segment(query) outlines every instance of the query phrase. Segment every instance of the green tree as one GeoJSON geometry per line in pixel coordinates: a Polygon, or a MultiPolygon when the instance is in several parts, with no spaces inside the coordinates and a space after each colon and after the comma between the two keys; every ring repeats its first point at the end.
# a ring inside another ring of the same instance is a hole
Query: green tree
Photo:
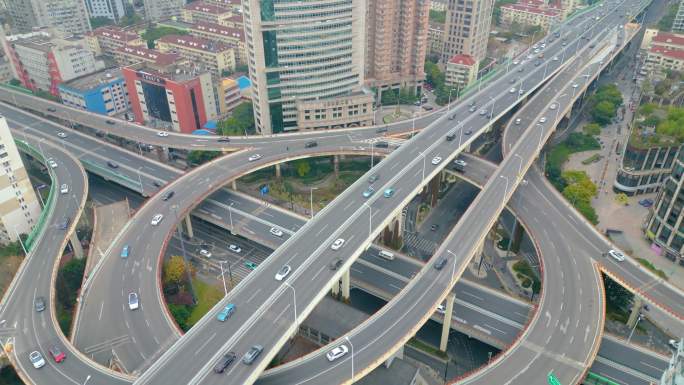
{"type": "Polygon", "coordinates": [[[304,159],[293,162],[297,165],[295,166],[298,174],[300,178],[301,177],[308,175],[311,170],[311,166],[308,160],[304,159]]]}
{"type": "Polygon", "coordinates": [[[90,19],[91,27],[94,29],[104,26],[109,25],[113,25],[114,21],[106,17],[91,17],[90,19]]]}
{"type": "Polygon", "coordinates": [[[620,312],[627,312],[631,306],[634,295],[628,290],[613,280],[608,276],[604,274],[603,277],[603,281],[606,297],[606,303],[609,310],[620,312]]]}
{"type": "Polygon", "coordinates": [[[434,10],[431,9],[429,12],[429,17],[430,21],[443,24],[444,22],[445,24],[446,16],[446,11],[442,11],[434,10]]]}
{"type": "Polygon", "coordinates": [[[59,269],[56,284],[57,299],[63,308],[70,311],[75,305],[78,292],[80,288],[85,268],[85,258],[72,258],[59,269]]]}
{"type": "Polygon", "coordinates": [[[150,27],[142,34],[142,38],[146,40],[148,48],[152,49],[155,48],[155,42],[160,38],[169,35],[186,35],[189,33],[187,31],[165,26],[158,26],[156,27],[150,27]]]}
{"type": "Polygon", "coordinates": [[[591,199],[597,194],[597,186],[595,185],[584,171],[564,171],[562,176],[565,186],[562,192],[563,196],[581,213],[592,223],[597,223],[598,219],[594,209],[591,205],[591,199]]]}
{"type": "Polygon", "coordinates": [[[244,102],[237,106],[232,112],[230,117],[217,123],[217,132],[222,135],[243,135],[246,133],[250,133],[254,132],[255,126],[254,122],[253,107],[251,102],[244,102]]]}
{"type": "Polygon", "coordinates": [[[22,84],[21,81],[15,78],[11,78],[9,82],[10,85],[19,87],[23,85],[22,84]]]}
{"type": "Polygon", "coordinates": [[[607,125],[615,117],[617,109],[615,105],[608,101],[601,101],[595,105],[591,112],[592,117],[596,123],[602,126],[607,125]]]}
{"type": "Polygon", "coordinates": [[[221,155],[221,152],[217,151],[192,150],[188,153],[187,160],[189,164],[199,165],[205,163],[216,158],[221,155]]]}
{"type": "Polygon", "coordinates": [[[595,136],[600,135],[601,131],[601,127],[596,123],[589,123],[584,126],[583,130],[585,134],[595,136]]]}
{"type": "Polygon", "coordinates": [[[186,333],[189,328],[188,320],[190,317],[191,311],[187,305],[168,304],[168,307],[171,314],[180,328],[186,333]]]}
{"type": "Polygon", "coordinates": [[[165,285],[179,285],[185,280],[186,270],[186,265],[184,260],[182,256],[171,256],[169,260],[164,263],[163,270],[163,281],[165,285]]]}

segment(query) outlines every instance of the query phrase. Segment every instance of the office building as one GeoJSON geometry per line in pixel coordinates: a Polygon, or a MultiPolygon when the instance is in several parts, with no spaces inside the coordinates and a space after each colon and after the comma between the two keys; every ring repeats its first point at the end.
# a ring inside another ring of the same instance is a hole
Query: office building
{"type": "Polygon", "coordinates": [[[140,35],[134,32],[125,30],[123,28],[116,26],[103,26],[88,33],[85,38],[89,47],[96,55],[100,55],[104,54],[114,56],[115,51],[127,46],[132,47],[141,46],[146,48],[146,42],[142,39],[140,35]]]}
{"type": "Polygon", "coordinates": [[[125,81],[120,69],[116,68],[111,68],[77,78],[59,85],[59,94],[63,104],[84,110],[104,115],[112,116],[126,112],[130,107],[125,81]]]}
{"type": "Polygon", "coordinates": [[[155,22],[181,16],[182,10],[186,3],[186,0],[144,0],[143,2],[147,21],[155,22]]]}
{"type": "Polygon", "coordinates": [[[478,69],[478,64],[471,56],[461,54],[454,56],[447,62],[445,76],[445,84],[450,87],[459,90],[463,89],[475,81],[478,69]]]}
{"type": "Polygon", "coordinates": [[[419,93],[425,76],[424,71],[424,65],[427,48],[427,40],[429,17],[429,0],[367,0],[366,23],[365,78],[366,86],[377,88],[379,97],[384,90],[390,89],[411,88],[419,93]]]}
{"type": "Polygon", "coordinates": [[[18,35],[7,36],[3,42],[4,48],[12,64],[14,77],[20,80],[23,86],[31,90],[40,90],[48,92],[55,96],[59,96],[58,84],[95,72],[104,68],[104,62],[95,59],[94,53],[89,49],[85,39],[70,35],[52,34],[45,31],[39,31],[33,33],[18,35]]]}
{"type": "Polygon", "coordinates": [[[470,56],[479,63],[481,60],[485,59],[493,9],[493,0],[449,0],[447,10],[444,37],[444,45],[441,57],[442,62],[445,63],[453,56],[459,54],[465,54],[470,56]]]}
{"type": "Polygon", "coordinates": [[[678,10],[675,16],[672,27],[672,31],[680,32],[684,32],[684,1],[680,1],[679,5],[678,10]]]}
{"type": "Polygon", "coordinates": [[[172,132],[191,133],[195,130],[202,129],[207,121],[217,118],[216,100],[211,73],[188,66],[170,66],[161,70],[150,65],[141,63],[135,65],[124,67],[122,71],[125,79],[132,111],[137,122],[165,128],[172,132]]]}
{"type": "Polygon", "coordinates": [[[32,31],[37,28],[50,27],[66,33],[81,34],[88,32],[91,28],[88,14],[83,0],[9,0],[7,4],[8,10],[10,15],[9,19],[14,33],[27,33],[32,31]]]}
{"type": "Polygon", "coordinates": [[[9,242],[18,240],[20,234],[28,234],[37,222],[41,212],[40,205],[9,128],[5,117],[0,116],[0,243],[5,244],[9,242]]]}
{"type": "Polygon", "coordinates": [[[183,8],[182,13],[182,20],[188,23],[210,23],[222,25],[228,24],[234,13],[231,8],[218,5],[210,4],[200,1],[190,3],[183,8]]]}
{"type": "Polygon", "coordinates": [[[125,9],[124,0],[85,0],[86,7],[91,17],[105,17],[114,21],[118,23],[120,19],[125,16],[125,9]]]}
{"type": "Polygon", "coordinates": [[[224,43],[186,35],[166,35],[156,41],[158,49],[163,53],[176,53],[191,63],[199,65],[213,74],[218,77],[225,71],[232,72],[235,68],[235,58],[234,49],[224,43]]]}
{"type": "Polygon", "coordinates": [[[527,0],[512,4],[505,4],[500,7],[501,13],[501,23],[505,26],[509,26],[513,23],[517,23],[526,26],[540,26],[544,31],[548,31],[550,27],[560,22],[563,18],[563,11],[559,8],[547,4],[540,0],[527,0]]]}
{"type": "Polygon", "coordinates": [[[684,205],[684,151],[679,151],[672,167],[672,172],[665,180],[648,219],[645,229],[647,238],[653,241],[651,249],[672,260],[684,265],[682,254],[684,250],[684,205]]]}
{"type": "Polygon", "coordinates": [[[247,52],[245,44],[245,37],[243,27],[237,28],[210,23],[197,23],[195,24],[191,24],[187,30],[191,36],[214,41],[221,42],[233,48],[235,57],[236,64],[244,65],[247,64],[247,52]]]}
{"type": "Polygon", "coordinates": [[[122,66],[126,66],[138,63],[147,63],[152,65],[156,68],[163,70],[176,64],[182,64],[186,62],[178,53],[163,53],[153,49],[149,49],[144,46],[125,46],[115,51],[114,56],[117,63],[122,66]]]}
{"type": "MultiPolygon", "coordinates": [[[[357,104],[353,95],[361,89],[364,81],[365,9],[364,2],[360,0],[320,0],[315,7],[303,6],[298,3],[278,3],[250,0],[243,3],[246,39],[249,57],[248,63],[252,86],[252,93],[256,129],[259,133],[268,134],[297,129],[298,115],[297,105],[307,108],[305,102],[330,100],[342,104],[357,104]]],[[[357,125],[366,120],[364,116],[349,125],[357,125]]],[[[373,114],[371,109],[364,114],[373,114]]]]}

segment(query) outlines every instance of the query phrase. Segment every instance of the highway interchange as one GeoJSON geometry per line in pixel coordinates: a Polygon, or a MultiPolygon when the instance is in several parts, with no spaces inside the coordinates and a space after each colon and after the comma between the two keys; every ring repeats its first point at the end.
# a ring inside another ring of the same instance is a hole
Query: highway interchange
{"type": "MultiPolygon", "coordinates": [[[[358,189],[358,185],[362,185],[364,183],[360,183],[358,184],[357,185],[357,191],[354,191],[354,194],[356,196],[351,198],[360,197],[360,191],[362,191],[358,189]]],[[[387,160],[382,162],[380,166],[387,165],[389,160],[393,158],[392,157],[391,155],[387,160]]],[[[148,214],[147,216],[143,215],[141,220],[146,221],[148,220],[150,216],[148,214]]],[[[185,211],[186,210],[181,211],[179,207],[177,210],[179,211],[179,218],[183,216],[182,215],[185,211]]],[[[293,153],[289,154],[290,157],[295,157],[299,155],[295,152],[291,152],[293,153]]],[[[503,179],[500,179],[496,178],[495,181],[500,184],[503,183],[503,179]]],[[[419,170],[420,172],[421,168],[419,167],[414,167],[416,166],[420,166],[415,164],[412,166],[414,166],[413,170],[419,170]]],[[[199,198],[200,200],[203,194],[199,194],[194,196],[193,195],[187,195],[194,198],[195,196],[199,196],[198,200],[199,198]]],[[[340,136],[338,139],[342,141],[344,141],[347,139],[343,139],[347,136],[346,135],[344,136],[340,136]]],[[[431,178],[427,177],[422,177],[422,174],[420,180],[428,180],[431,178]]],[[[429,142],[430,137],[423,139],[427,142],[426,145],[427,146],[429,142]]],[[[422,138],[421,137],[421,135],[425,135],[427,136],[427,134],[421,134],[416,137],[416,139],[422,138]]],[[[323,153],[326,153],[322,145],[320,149],[323,153]]],[[[441,132],[436,136],[443,137],[441,136],[445,133],[443,132],[441,132]]],[[[165,236],[171,231],[168,231],[163,234],[160,235],[165,236]]],[[[236,171],[236,173],[242,172],[241,171],[238,166],[238,168],[236,171]]],[[[280,267],[278,264],[277,266],[273,266],[273,269],[276,269],[280,267]]],[[[424,156],[423,159],[428,159],[431,157],[429,156],[424,156]]],[[[201,169],[203,170],[197,172],[197,174],[198,174],[205,171],[205,169],[201,169]]],[[[373,225],[377,227],[380,228],[382,227],[378,224],[375,224],[373,225]]],[[[518,165],[517,160],[514,168],[518,168],[518,165]]],[[[417,180],[418,173],[417,172],[413,175],[415,176],[417,180]]],[[[207,165],[206,170],[208,170],[212,167],[207,165]]],[[[446,158],[443,162],[446,162],[451,159],[446,158]]],[[[469,255],[465,256],[463,256],[463,259],[467,259],[465,258],[470,256],[469,255]]],[[[411,143],[417,142],[417,140],[412,140],[411,143]]],[[[219,162],[222,160],[220,160],[216,162],[218,163],[216,164],[223,164],[219,162]]],[[[107,260],[112,260],[112,259],[116,260],[116,258],[110,258],[107,260]]],[[[498,109],[496,112],[497,114],[501,112],[498,109]]],[[[142,274],[141,273],[140,269],[138,272],[138,275],[142,274]]],[[[287,292],[285,291],[280,291],[281,294],[287,292]]],[[[267,159],[263,161],[266,162],[271,161],[267,159]]],[[[399,189],[397,189],[397,195],[399,195],[399,189]]],[[[114,248],[112,252],[116,252],[116,248],[114,248]]],[[[431,312],[426,311],[425,314],[429,314],[431,312]]],[[[377,198],[376,203],[377,201],[378,200],[382,200],[381,198],[377,198]]],[[[257,269],[257,274],[260,270],[263,271],[263,269],[262,269],[258,270],[257,269]]],[[[297,290],[297,292],[299,295],[300,291],[302,290],[297,290]]],[[[145,303],[145,299],[143,299],[143,306],[145,303]]],[[[213,179],[209,179],[213,182],[216,181],[213,179]]],[[[391,215],[386,215],[386,217],[391,217],[391,215]]],[[[143,265],[145,266],[149,266],[151,265],[145,264],[143,265]]],[[[147,208],[145,207],[144,206],[142,210],[144,210],[147,208]]],[[[432,172],[433,174],[436,173],[434,170],[432,172]]],[[[500,185],[499,188],[500,190],[502,186],[502,185],[500,185]]],[[[163,241],[160,241],[159,244],[163,243],[163,241]]],[[[275,258],[271,257],[270,260],[272,260],[275,258]]],[[[192,176],[188,176],[188,178],[192,178],[192,176]]],[[[505,187],[504,192],[506,192],[507,188],[506,189],[505,187]]],[[[198,201],[196,200],[192,200],[192,202],[198,201]]],[[[319,215],[321,215],[322,216],[324,214],[319,213],[319,215]]],[[[363,228],[363,226],[359,226],[359,228],[363,228]]],[[[298,295],[298,298],[298,299],[302,296],[298,295]]],[[[164,232],[160,230],[159,233],[160,233],[164,232]]],[[[443,145],[443,143],[438,143],[441,145],[443,145]]],[[[335,153],[332,151],[328,153],[335,153]]],[[[499,191],[500,196],[501,195],[501,191],[499,191]]],[[[475,117],[476,120],[479,117],[475,117]]],[[[401,152],[399,151],[395,152],[397,153],[401,152]]],[[[223,178],[226,176],[220,176],[223,178]]],[[[218,179],[218,181],[221,181],[221,179],[218,179]]],[[[404,194],[408,196],[408,193],[404,194]]],[[[379,211],[382,208],[378,208],[379,211]]],[[[347,247],[349,247],[345,245],[345,249],[347,247]]],[[[153,293],[154,291],[154,287],[152,291],[153,293]]],[[[162,314],[161,318],[164,318],[162,314]]],[[[376,215],[375,211],[373,214],[376,215]]],[[[151,261],[145,261],[148,262],[153,262],[151,261]]],[[[190,192],[188,192],[188,194],[192,193],[190,192]]],[[[488,220],[489,220],[489,218],[485,218],[488,220]]],[[[514,175],[515,175],[515,173],[511,174],[514,175]]],[[[175,192],[178,194],[178,191],[175,192]]],[[[318,215],[317,218],[320,218],[318,215]]],[[[216,182],[217,184],[220,182],[216,182]]],[[[380,189],[377,191],[381,191],[380,189]]],[[[117,276],[117,277],[119,276],[115,275],[113,276],[117,276]]],[[[285,304],[283,305],[287,305],[289,304],[285,304]]],[[[297,233],[298,235],[300,232],[297,233]]],[[[160,322],[163,321],[162,319],[160,322]]],[[[347,361],[345,360],[346,361],[341,361],[343,362],[347,361]]],[[[282,151],[282,149],[279,150],[282,151]]],[[[182,192],[185,193],[185,191],[182,192]]],[[[146,213],[149,214],[149,213],[150,212],[146,213]]],[[[328,244],[324,245],[327,246],[327,245],[328,244]]],[[[325,264],[322,265],[325,266],[325,264]]],[[[272,272],[269,273],[272,274],[272,272]]],[[[355,358],[359,359],[356,357],[355,357],[355,358]]],[[[229,158],[231,157],[226,157],[229,158]]],[[[365,184],[365,181],[363,181],[364,182],[365,184]]],[[[512,192],[512,187],[511,190],[512,192]]],[[[358,222],[361,223],[363,222],[358,222]]],[[[303,233],[303,231],[301,232],[302,233],[303,233]]],[[[359,249],[361,248],[360,246],[359,249]]],[[[449,285],[444,285],[447,286],[449,285]]],[[[316,301],[311,301],[314,302],[316,301]]]]}

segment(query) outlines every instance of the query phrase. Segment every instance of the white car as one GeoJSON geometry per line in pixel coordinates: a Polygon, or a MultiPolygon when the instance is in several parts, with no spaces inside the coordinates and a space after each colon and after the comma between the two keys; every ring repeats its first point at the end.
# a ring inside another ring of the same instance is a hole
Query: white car
{"type": "Polygon", "coordinates": [[[516,125],[520,125],[521,123],[521,118],[517,118],[516,117],[515,122],[516,125]]]}
{"type": "Polygon", "coordinates": [[[156,226],[163,220],[163,215],[161,214],[157,214],[152,218],[151,225],[156,226]]]}
{"type": "Polygon", "coordinates": [[[229,246],[229,250],[235,253],[239,253],[241,252],[241,248],[238,246],[234,244],[230,244],[229,246]]]}
{"type": "Polygon", "coordinates": [[[434,165],[438,165],[442,160],[443,159],[439,156],[437,156],[433,158],[431,162],[434,165]]]}
{"type": "Polygon", "coordinates": [[[539,123],[545,123],[546,121],[546,117],[542,117],[539,119],[539,123]]]}
{"type": "Polygon", "coordinates": [[[69,190],[69,186],[66,184],[62,184],[60,187],[60,193],[63,194],[67,194],[69,190]]]}
{"type": "Polygon", "coordinates": [[[282,237],[283,235],[283,231],[277,228],[273,227],[270,229],[270,233],[278,237],[282,237]]]}
{"type": "Polygon", "coordinates": [[[337,250],[340,249],[343,245],[345,241],[344,239],[340,238],[336,239],[331,246],[332,251],[333,250],[337,250]]]}
{"type": "Polygon", "coordinates": [[[608,255],[609,255],[618,262],[621,262],[625,260],[625,256],[619,251],[612,249],[608,251],[608,255]]]}
{"type": "Polygon", "coordinates": [[[60,138],[66,138],[67,136],[67,134],[63,132],[60,132],[56,135],[60,138]]]}
{"type": "Polygon", "coordinates": [[[346,345],[341,345],[329,351],[326,355],[328,361],[332,362],[348,353],[348,349],[346,345]]]}
{"type": "Polygon", "coordinates": [[[577,82],[576,84],[575,82],[572,86],[573,88],[577,88],[578,86],[577,82]]]}
{"type": "Polygon", "coordinates": [[[455,161],[454,159],[454,164],[460,167],[466,167],[468,163],[461,159],[456,159],[455,161]]]}
{"type": "Polygon", "coordinates": [[[55,167],[56,169],[58,165],[57,164],[52,158],[48,158],[50,159],[47,159],[47,162],[50,167],[54,169],[55,167]]]}
{"type": "Polygon", "coordinates": [[[275,280],[280,281],[281,281],[290,273],[291,269],[291,267],[290,266],[286,264],[287,265],[283,265],[276,274],[275,276],[275,280]]]}
{"type": "Polygon", "coordinates": [[[253,162],[251,161],[255,161],[261,158],[262,156],[259,154],[253,154],[255,155],[251,155],[248,159],[248,161],[253,162]]]}
{"type": "Polygon", "coordinates": [[[168,137],[169,135],[169,133],[165,131],[159,131],[157,134],[157,136],[162,137],[168,137]]]}
{"type": "Polygon", "coordinates": [[[212,254],[209,250],[203,249],[202,248],[199,252],[199,254],[207,258],[211,258],[212,254]]]}
{"type": "Polygon", "coordinates": [[[514,87],[509,89],[509,93],[513,94],[517,91],[516,90],[514,87]]]}
{"type": "Polygon", "coordinates": [[[446,306],[442,304],[439,304],[436,310],[438,314],[444,315],[446,311],[446,306]]]}
{"type": "Polygon", "coordinates": [[[521,62],[519,60],[515,60],[511,63],[514,65],[517,65],[521,62]]]}
{"type": "Polygon", "coordinates": [[[133,292],[130,292],[128,296],[128,301],[129,309],[131,310],[135,310],[139,308],[139,301],[137,293],[133,292]]]}
{"type": "Polygon", "coordinates": [[[36,351],[34,351],[30,353],[29,358],[34,368],[38,369],[44,366],[46,362],[45,361],[40,352],[36,351]]]}
{"type": "Polygon", "coordinates": [[[553,61],[559,61],[559,60],[558,56],[554,56],[553,59],[553,61]]]}
{"type": "Polygon", "coordinates": [[[549,108],[551,110],[556,110],[558,108],[558,104],[556,103],[552,103],[549,108]]]}

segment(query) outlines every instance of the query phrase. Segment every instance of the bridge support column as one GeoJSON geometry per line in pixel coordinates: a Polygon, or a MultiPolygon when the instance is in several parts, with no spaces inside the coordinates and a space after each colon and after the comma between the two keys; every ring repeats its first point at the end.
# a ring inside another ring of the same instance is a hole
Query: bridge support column
{"type": "Polygon", "coordinates": [[[340,157],[336,155],[334,156],[333,157],[333,165],[334,175],[336,179],[339,177],[339,167],[340,157]]]}
{"type": "Polygon", "coordinates": [[[281,169],[281,163],[280,165],[279,163],[275,165],[275,174],[277,179],[281,179],[282,178],[281,169]]]}
{"type": "Polygon", "coordinates": [[[185,227],[188,238],[192,239],[194,237],[194,233],[191,220],[190,215],[186,215],[185,218],[185,227]]]}
{"type": "Polygon", "coordinates": [[[340,284],[339,280],[337,280],[333,282],[331,289],[333,296],[338,296],[340,292],[340,284]]]}
{"type": "Polygon", "coordinates": [[[74,231],[70,237],[69,239],[70,241],[71,247],[76,258],[80,259],[84,257],[84,253],[83,248],[80,242],[76,233],[76,231],[74,231]]]}
{"type": "Polygon", "coordinates": [[[387,368],[389,368],[395,358],[402,359],[404,358],[404,347],[402,346],[391,356],[382,364],[387,368]]]}
{"type": "Polygon", "coordinates": [[[231,183],[231,188],[236,191],[237,191],[236,180],[233,180],[231,183]]]}
{"type": "Polygon", "coordinates": [[[344,301],[349,301],[350,295],[350,271],[348,268],[342,276],[341,281],[342,297],[344,301]]]}
{"type": "Polygon", "coordinates": [[[640,311],[643,305],[643,301],[640,297],[634,296],[634,298],[630,315],[628,320],[627,325],[630,328],[634,328],[640,313],[640,311]]]}
{"type": "Polygon", "coordinates": [[[446,299],[446,306],[443,323],[439,350],[446,353],[450,330],[450,326],[452,319],[453,309],[453,305],[455,297],[454,293],[450,292],[446,299]]]}
{"type": "Polygon", "coordinates": [[[403,219],[402,214],[397,215],[384,230],[382,234],[382,240],[383,244],[395,249],[399,249],[401,247],[404,222],[403,219]]]}

